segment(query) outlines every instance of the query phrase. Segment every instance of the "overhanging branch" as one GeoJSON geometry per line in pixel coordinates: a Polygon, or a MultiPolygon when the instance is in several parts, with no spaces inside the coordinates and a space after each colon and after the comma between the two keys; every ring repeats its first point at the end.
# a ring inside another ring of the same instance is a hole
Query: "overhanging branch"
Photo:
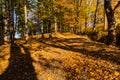
{"type": "Polygon", "coordinates": [[[113,10],[114,10],[115,12],[116,8],[120,6],[120,2],[119,0],[117,4],[113,10]]]}

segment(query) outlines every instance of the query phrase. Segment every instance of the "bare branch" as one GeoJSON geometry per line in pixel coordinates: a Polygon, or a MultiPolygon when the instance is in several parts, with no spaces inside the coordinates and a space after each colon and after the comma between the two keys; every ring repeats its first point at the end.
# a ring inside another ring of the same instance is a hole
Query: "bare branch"
{"type": "Polygon", "coordinates": [[[114,10],[115,12],[116,8],[120,6],[120,2],[119,0],[117,4],[113,10],[114,10]]]}

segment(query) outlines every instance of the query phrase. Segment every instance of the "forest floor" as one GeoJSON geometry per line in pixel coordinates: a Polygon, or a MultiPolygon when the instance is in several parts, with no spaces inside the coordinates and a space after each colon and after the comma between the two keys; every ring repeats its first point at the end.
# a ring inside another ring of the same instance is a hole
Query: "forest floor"
{"type": "Polygon", "coordinates": [[[23,40],[16,40],[14,45],[4,45],[0,46],[0,80],[120,80],[120,50],[114,46],[109,46],[98,42],[92,41],[86,36],[80,36],[73,34],[69,33],[65,33],[61,34],[58,33],[53,35],[53,38],[50,39],[46,38],[42,40],[39,35],[33,37],[29,40],[28,44],[23,44],[23,40]]]}

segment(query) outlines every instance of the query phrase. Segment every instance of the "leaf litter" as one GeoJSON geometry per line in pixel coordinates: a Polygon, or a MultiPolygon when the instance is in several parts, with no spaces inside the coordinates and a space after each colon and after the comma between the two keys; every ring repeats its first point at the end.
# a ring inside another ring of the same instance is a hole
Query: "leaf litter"
{"type": "MultiPolygon", "coordinates": [[[[20,55],[24,55],[25,56],[28,52],[29,50],[29,54],[31,58],[32,65],[36,74],[34,75],[37,77],[36,80],[120,80],[120,50],[117,48],[113,46],[109,46],[102,43],[97,43],[99,42],[92,41],[85,36],[80,36],[73,34],[69,33],[65,33],[61,34],[57,33],[58,34],[54,34],[52,39],[49,39],[47,38],[41,41],[39,39],[40,37],[36,36],[38,37],[31,38],[28,44],[22,44],[22,39],[21,42],[19,41],[14,42],[20,47],[20,55]]],[[[0,77],[8,70],[10,63],[11,54],[10,51],[10,45],[2,45],[4,46],[0,46],[0,77]]],[[[21,56],[14,56],[14,58],[18,58],[24,62],[28,63],[25,57],[19,58],[21,56]]],[[[21,63],[18,59],[18,64],[13,60],[12,62],[16,64],[16,66],[20,66],[21,63]]],[[[16,75],[23,77],[26,75],[22,75],[16,71],[16,75]]],[[[27,80],[31,80],[33,78],[26,78],[27,80]]],[[[20,79],[16,77],[15,77],[13,80],[20,79]]],[[[13,52],[17,54],[15,48],[13,52]]],[[[27,75],[27,71],[23,72],[27,75]]],[[[28,67],[25,65],[21,67],[28,67]]],[[[8,75],[11,77],[8,72],[7,75],[8,75]]],[[[29,75],[27,76],[29,77],[31,76],[29,75]]],[[[1,78],[4,80],[6,79],[1,78]]]]}

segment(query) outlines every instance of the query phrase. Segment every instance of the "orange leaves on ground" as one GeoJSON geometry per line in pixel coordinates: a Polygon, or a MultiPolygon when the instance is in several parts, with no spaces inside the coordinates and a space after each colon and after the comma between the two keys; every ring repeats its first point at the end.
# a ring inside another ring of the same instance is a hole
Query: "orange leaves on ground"
{"type": "MultiPolygon", "coordinates": [[[[24,49],[28,49],[30,53],[29,53],[33,61],[32,63],[35,69],[36,75],[37,73],[38,80],[120,80],[120,71],[119,73],[120,66],[119,61],[117,57],[120,57],[120,52],[118,49],[116,52],[116,48],[105,45],[104,44],[91,41],[86,37],[80,36],[74,34],[68,33],[59,34],[61,33],[57,34],[56,33],[56,38],[50,39],[46,39],[41,42],[39,41],[40,42],[36,41],[39,39],[33,40],[31,39],[30,43],[28,44],[23,44],[23,46],[27,48],[24,49]]],[[[6,54],[7,50],[6,52],[7,48],[9,51],[9,47],[5,48],[2,46],[0,46],[0,75],[1,74],[4,72],[9,64],[8,65],[9,57],[10,57],[8,53],[5,55],[2,53],[5,52],[6,54]],[[1,58],[1,56],[6,56],[5,60],[1,58]]],[[[22,48],[20,52],[25,53],[25,52],[22,48]]],[[[21,44],[19,41],[17,44],[21,44]]]]}

